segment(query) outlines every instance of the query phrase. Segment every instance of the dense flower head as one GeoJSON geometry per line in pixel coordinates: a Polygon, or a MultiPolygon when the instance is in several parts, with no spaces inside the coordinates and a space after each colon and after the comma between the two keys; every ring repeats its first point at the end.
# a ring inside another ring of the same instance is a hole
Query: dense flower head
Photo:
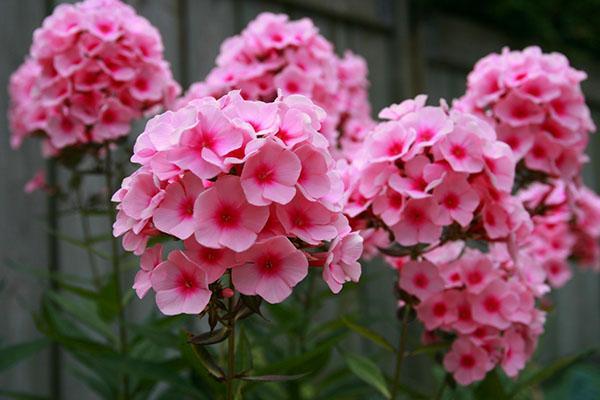
{"type": "Polygon", "coordinates": [[[261,13],[241,33],[224,41],[216,61],[216,65],[203,82],[193,84],[179,103],[180,107],[195,98],[207,96],[219,97],[233,89],[240,90],[243,97],[247,99],[271,101],[277,97],[277,91],[281,90],[284,95],[299,94],[307,96],[327,112],[321,131],[331,143],[333,155],[337,158],[343,152],[354,153],[372,124],[367,90],[368,86],[368,69],[364,59],[348,51],[341,58],[336,55],[332,44],[323,37],[310,19],[305,18],[291,22],[286,14],[261,13]]]}
{"type": "Polygon", "coordinates": [[[123,248],[143,257],[135,286],[139,296],[154,288],[158,306],[165,314],[200,313],[211,298],[211,285],[230,270],[232,282],[236,290],[245,295],[257,295],[271,303],[281,302],[291,294],[292,288],[306,277],[309,266],[321,267],[324,280],[336,294],[345,282],[359,280],[361,269],[357,261],[362,253],[362,237],[353,231],[342,211],[343,186],[342,178],[328,149],[328,142],[320,132],[325,112],[303,95],[280,96],[271,102],[245,100],[237,90],[217,99],[210,97],[194,100],[176,111],[168,111],[151,119],[135,144],[132,160],[140,164],[140,168],[124,180],[121,188],[113,197],[119,211],[113,229],[115,236],[123,236],[123,248]],[[147,249],[149,239],[161,235],[183,241],[183,250],[170,251],[166,261],[161,261],[155,246],[147,249]]]}
{"type": "Polygon", "coordinates": [[[571,278],[572,274],[569,264],[574,262],[581,267],[600,270],[600,208],[600,197],[590,189],[585,186],[577,187],[565,184],[562,180],[554,179],[544,183],[535,183],[517,193],[532,217],[534,228],[532,234],[522,241],[521,245],[530,257],[543,267],[550,285],[554,287],[561,287],[571,278]]]}
{"type": "Polygon", "coordinates": [[[445,337],[451,340],[452,344],[443,361],[444,366],[462,386],[483,379],[488,371],[498,365],[511,377],[516,376],[531,356],[536,346],[538,337],[543,331],[545,315],[536,305],[536,299],[548,290],[539,292],[539,282],[532,281],[529,260],[513,261],[505,244],[497,244],[487,253],[466,247],[463,242],[454,242],[439,248],[419,261],[405,261],[399,270],[399,284],[401,289],[413,297],[411,301],[416,309],[418,319],[424,324],[429,337],[445,337]]]}
{"type": "Polygon", "coordinates": [[[480,240],[504,240],[525,235],[531,228],[531,221],[520,200],[511,195],[515,169],[515,158],[509,146],[498,140],[492,127],[479,117],[458,111],[450,111],[444,106],[425,106],[425,96],[418,97],[384,109],[379,116],[390,119],[380,123],[368,133],[360,156],[344,169],[340,167],[345,183],[345,211],[352,219],[353,225],[384,230],[399,245],[407,247],[425,244],[434,245],[441,241],[470,238],[480,240]]]}
{"type": "Polygon", "coordinates": [[[144,18],[136,14],[133,8],[117,0],[86,0],[77,4],[60,4],[35,32],[29,56],[19,69],[11,77],[9,89],[11,100],[9,115],[12,133],[11,144],[14,148],[19,147],[25,138],[40,132],[45,136],[45,155],[57,155],[62,148],[93,142],[98,143],[113,140],[126,135],[129,131],[133,120],[163,105],[170,106],[179,92],[179,87],[172,77],[169,65],[163,58],[163,46],[159,32],[144,18]]]}
{"type": "Polygon", "coordinates": [[[586,79],[586,74],[571,67],[567,58],[559,53],[543,53],[539,47],[532,46],[520,51],[511,51],[505,47],[501,54],[493,53],[479,60],[468,77],[467,90],[465,95],[455,103],[455,107],[464,111],[470,111],[485,118],[496,127],[499,139],[510,145],[518,160],[523,160],[524,168],[541,172],[551,176],[571,180],[580,172],[581,166],[587,159],[584,153],[588,140],[589,133],[596,130],[579,83],[586,79]]]}

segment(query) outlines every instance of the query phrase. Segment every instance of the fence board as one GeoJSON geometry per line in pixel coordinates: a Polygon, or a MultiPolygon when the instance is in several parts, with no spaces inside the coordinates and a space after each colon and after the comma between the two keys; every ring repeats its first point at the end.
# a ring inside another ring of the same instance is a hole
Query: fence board
{"type": "MultiPolygon", "coordinates": [[[[46,243],[44,229],[45,204],[44,195],[38,194],[29,196],[23,193],[23,185],[44,164],[39,155],[39,149],[36,143],[25,143],[18,153],[9,148],[9,133],[6,113],[8,105],[8,96],[2,95],[0,99],[0,130],[2,137],[0,148],[0,217],[2,224],[0,234],[0,314],[4,317],[0,326],[0,344],[5,345],[33,339],[40,336],[36,331],[29,312],[37,308],[40,291],[39,284],[26,275],[3,267],[9,259],[39,268],[46,269],[46,243]]],[[[29,49],[33,30],[41,23],[45,13],[45,3],[37,0],[8,0],[0,2],[0,13],[4,22],[0,25],[0,35],[3,39],[0,46],[2,56],[0,60],[0,85],[2,92],[6,93],[9,76],[22,62],[29,49]]],[[[21,389],[28,388],[37,393],[44,394],[49,388],[47,365],[48,353],[44,352],[15,368],[0,375],[0,387],[4,388],[21,389]],[[34,388],[30,382],[37,382],[34,388]]]]}

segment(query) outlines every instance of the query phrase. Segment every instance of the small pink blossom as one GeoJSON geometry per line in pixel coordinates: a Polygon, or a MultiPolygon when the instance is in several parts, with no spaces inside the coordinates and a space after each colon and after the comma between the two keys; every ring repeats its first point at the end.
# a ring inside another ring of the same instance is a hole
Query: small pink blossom
{"type": "Polygon", "coordinates": [[[426,261],[416,262],[418,261],[409,261],[401,268],[399,282],[400,288],[413,295],[423,301],[444,289],[444,282],[440,275],[436,266],[430,262],[426,261]]]}
{"type": "Polygon", "coordinates": [[[265,226],[269,215],[268,208],[255,206],[247,202],[243,193],[239,178],[232,176],[223,176],[212,186],[200,194],[196,199],[193,212],[197,225],[195,233],[196,240],[202,245],[213,248],[219,248],[226,247],[238,252],[248,249],[256,240],[258,232],[265,226]]]}
{"type": "Polygon", "coordinates": [[[512,313],[517,310],[519,299],[517,295],[511,292],[509,285],[501,281],[493,281],[482,291],[474,298],[473,315],[474,320],[482,324],[486,324],[501,329],[505,329],[509,326],[512,319],[512,313]]]}
{"type": "Polygon", "coordinates": [[[439,218],[440,208],[432,199],[411,199],[406,202],[400,221],[391,227],[394,233],[396,241],[402,245],[407,246],[414,245],[420,243],[433,243],[439,239],[442,232],[442,226],[435,223],[439,218]]]}
{"type": "Polygon", "coordinates": [[[196,221],[194,217],[194,204],[198,196],[204,189],[202,181],[193,174],[187,174],[179,181],[173,182],[166,187],[163,201],[161,203],[153,213],[153,221],[157,229],[181,239],[186,239],[193,234],[196,229],[196,221]]]}
{"type": "Polygon", "coordinates": [[[152,286],[156,293],[156,302],[162,313],[166,315],[189,314],[198,314],[203,311],[208,303],[211,296],[211,292],[208,288],[206,274],[197,264],[193,262],[180,251],[172,251],[169,255],[168,259],[154,268],[151,275],[151,280],[152,286]]]}
{"type": "Polygon", "coordinates": [[[479,197],[476,191],[472,189],[466,178],[463,174],[452,173],[447,176],[440,185],[435,188],[433,192],[433,197],[439,205],[440,212],[439,219],[445,224],[449,224],[451,219],[457,222],[462,226],[465,227],[470,223],[473,218],[473,213],[479,204],[479,197]]]}
{"type": "Polygon", "coordinates": [[[38,190],[45,189],[47,186],[45,170],[42,169],[37,171],[33,177],[25,184],[24,188],[24,192],[29,194],[34,192],[38,190]]]}
{"type": "Polygon", "coordinates": [[[337,294],[341,291],[343,284],[348,281],[358,282],[361,274],[361,266],[358,261],[363,251],[363,239],[357,232],[353,232],[343,236],[338,236],[331,244],[325,264],[323,267],[323,278],[333,293],[337,294]]]}
{"type": "Polygon", "coordinates": [[[238,262],[243,264],[232,269],[232,277],[235,288],[242,293],[248,295],[259,295],[270,303],[279,303],[286,299],[292,292],[292,288],[308,274],[308,261],[301,251],[297,250],[288,239],[282,236],[277,236],[262,242],[258,243],[250,249],[238,256],[238,262]]]}
{"type": "Polygon", "coordinates": [[[461,337],[453,342],[451,349],[444,358],[444,368],[453,374],[454,379],[461,385],[468,385],[475,381],[483,380],[487,372],[493,368],[493,364],[489,359],[487,353],[479,347],[474,345],[468,338],[461,337]]]}
{"type": "Polygon", "coordinates": [[[336,221],[340,216],[329,210],[318,202],[312,202],[308,200],[301,194],[297,193],[293,200],[288,204],[284,206],[280,205],[276,205],[276,213],[279,220],[287,233],[294,235],[310,244],[317,244],[323,240],[333,240],[338,234],[338,230],[335,225],[336,221]]]}
{"type": "Polygon", "coordinates": [[[140,269],[136,274],[134,280],[133,288],[140,299],[143,298],[152,286],[151,277],[154,270],[162,261],[162,246],[158,244],[142,253],[140,260],[140,269]]]}
{"type": "Polygon", "coordinates": [[[292,152],[272,141],[267,141],[263,146],[246,161],[241,176],[241,184],[247,199],[252,205],[263,206],[268,205],[274,202],[281,204],[286,204],[290,202],[296,193],[295,186],[300,176],[302,166],[299,158],[292,152]]]}

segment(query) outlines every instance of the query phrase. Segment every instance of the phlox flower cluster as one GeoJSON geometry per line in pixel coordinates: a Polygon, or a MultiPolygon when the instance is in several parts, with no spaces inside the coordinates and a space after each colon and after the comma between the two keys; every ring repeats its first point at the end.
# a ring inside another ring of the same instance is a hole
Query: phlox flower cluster
{"type": "Polygon", "coordinates": [[[124,235],[123,246],[141,257],[141,269],[136,277],[134,286],[141,298],[151,287],[155,292],[158,306],[164,314],[200,313],[210,300],[212,285],[228,272],[235,289],[245,295],[257,295],[271,303],[281,302],[291,294],[293,287],[307,276],[309,265],[322,268],[322,276],[333,292],[338,293],[346,281],[358,281],[361,271],[358,260],[362,252],[362,237],[352,231],[341,207],[343,184],[328,149],[328,142],[320,131],[325,112],[302,95],[281,96],[270,102],[244,100],[238,91],[232,91],[218,100],[208,97],[191,101],[178,111],[168,111],[151,119],[137,140],[132,160],[142,166],[124,181],[122,187],[114,196],[119,211],[114,226],[115,236],[124,235]],[[165,234],[182,241],[183,248],[171,251],[163,261],[160,244],[146,249],[149,238],[165,234]]]}
{"type": "Polygon", "coordinates": [[[286,14],[261,13],[241,33],[228,39],[223,43],[214,68],[203,82],[194,84],[179,103],[184,105],[191,99],[207,96],[219,97],[231,90],[240,90],[243,97],[247,99],[271,101],[277,97],[277,91],[281,90],[284,95],[301,94],[308,97],[327,112],[321,131],[331,143],[333,156],[341,156],[337,149],[353,152],[360,143],[364,135],[373,123],[370,117],[370,105],[368,99],[368,69],[364,59],[348,51],[342,59],[336,55],[332,44],[323,37],[310,19],[305,18],[291,22],[286,14]]]}
{"type": "Polygon", "coordinates": [[[531,229],[531,221],[521,202],[511,194],[514,179],[515,159],[509,146],[498,140],[492,127],[479,117],[458,111],[449,111],[443,106],[425,106],[425,95],[385,108],[379,116],[388,120],[380,123],[368,133],[360,156],[350,165],[340,168],[345,181],[346,193],[345,212],[353,219],[352,223],[368,231],[367,247],[384,247],[385,236],[372,230],[386,231],[390,239],[405,247],[421,244],[435,244],[441,241],[469,238],[494,241],[523,236],[531,229]]]}
{"type": "Polygon", "coordinates": [[[418,319],[424,324],[426,331],[425,337],[429,342],[442,339],[451,340],[451,347],[444,357],[443,365],[460,385],[467,385],[483,379],[488,372],[497,366],[501,367],[508,376],[515,377],[535,350],[538,338],[543,332],[545,313],[536,307],[536,298],[548,290],[530,277],[528,262],[515,263],[509,254],[505,244],[497,244],[488,254],[464,246],[463,242],[454,242],[437,249],[418,261],[406,261],[400,269],[399,285],[402,290],[413,296],[418,319]]]}
{"type": "Polygon", "coordinates": [[[504,48],[501,54],[493,53],[479,60],[468,77],[467,91],[464,96],[455,103],[456,108],[475,113],[485,118],[495,126],[499,139],[509,144],[518,160],[522,160],[527,169],[541,172],[551,176],[571,180],[579,174],[582,165],[587,159],[584,153],[588,140],[589,133],[596,130],[579,83],[586,79],[586,74],[571,67],[567,58],[559,53],[544,54],[539,47],[529,47],[521,51],[514,51],[504,48]]]}
{"type": "Polygon", "coordinates": [[[74,4],[60,4],[34,33],[33,41],[27,61],[11,76],[9,90],[11,101],[9,116],[12,133],[11,146],[18,148],[26,137],[40,133],[45,137],[44,150],[46,155],[54,156],[65,147],[90,143],[101,143],[119,138],[129,133],[131,121],[163,105],[170,106],[179,92],[179,87],[172,77],[169,65],[163,58],[163,46],[159,32],[144,18],[136,14],[134,9],[118,0],[87,0],[74,4]]]}
{"type": "Polygon", "coordinates": [[[561,287],[571,278],[572,274],[569,263],[573,261],[580,266],[596,270],[600,270],[600,227],[598,223],[600,219],[600,197],[586,186],[576,187],[566,184],[561,180],[555,179],[545,183],[537,182],[520,191],[518,195],[531,215],[534,226],[533,233],[523,240],[521,245],[524,250],[535,263],[532,268],[541,265],[547,277],[547,280],[552,287],[561,287]]]}

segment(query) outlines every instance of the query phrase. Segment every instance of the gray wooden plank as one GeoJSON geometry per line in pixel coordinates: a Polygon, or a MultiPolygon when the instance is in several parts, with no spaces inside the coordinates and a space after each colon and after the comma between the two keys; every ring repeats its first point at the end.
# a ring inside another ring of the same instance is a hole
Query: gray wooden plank
{"type": "MultiPolygon", "coordinates": [[[[24,184],[44,163],[39,154],[39,148],[33,140],[14,152],[9,146],[9,134],[7,117],[8,95],[0,96],[0,130],[2,137],[0,148],[0,218],[2,225],[0,232],[0,281],[2,285],[0,292],[0,314],[4,316],[0,329],[0,339],[3,345],[29,340],[40,336],[36,329],[29,313],[36,308],[42,288],[25,274],[16,272],[5,268],[8,259],[46,269],[46,252],[44,226],[45,202],[43,194],[26,195],[22,189],[24,184]]],[[[45,13],[45,3],[37,0],[8,0],[0,2],[0,14],[4,18],[0,28],[0,35],[3,39],[0,43],[0,86],[5,92],[10,74],[19,66],[28,52],[34,28],[40,24],[45,13]]],[[[12,369],[4,372],[0,377],[0,387],[8,389],[25,390],[45,395],[49,385],[48,364],[48,352],[44,352],[12,369]]]]}
{"type": "Polygon", "coordinates": [[[201,1],[188,1],[187,5],[188,47],[188,70],[189,74],[188,81],[193,82],[204,80],[209,71],[214,66],[216,57],[220,50],[221,43],[227,38],[237,33],[235,28],[234,17],[234,5],[232,0],[205,0],[201,1]]]}

